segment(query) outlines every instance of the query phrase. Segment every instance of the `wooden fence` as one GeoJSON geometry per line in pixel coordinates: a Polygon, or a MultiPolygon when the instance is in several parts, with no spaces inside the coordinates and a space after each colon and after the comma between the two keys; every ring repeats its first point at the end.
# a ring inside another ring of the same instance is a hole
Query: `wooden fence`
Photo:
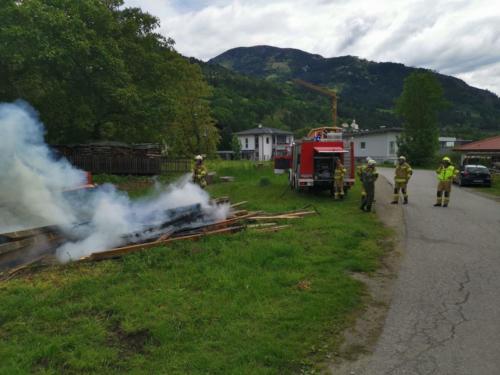
{"type": "Polygon", "coordinates": [[[191,161],[186,159],[171,159],[164,157],[152,158],[129,156],[103,156],[81,155],[68,155],[67,158],[72,164],[80,169],[91,172],[95,174],[102,173],[124,175],[156,175],[168,173],[181,173],[190,171],[191,167],[191,161]]]}

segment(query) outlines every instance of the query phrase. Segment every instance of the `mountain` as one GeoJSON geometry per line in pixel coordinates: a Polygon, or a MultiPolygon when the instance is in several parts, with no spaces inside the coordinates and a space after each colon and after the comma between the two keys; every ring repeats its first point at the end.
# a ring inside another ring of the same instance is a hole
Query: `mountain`
{"type": "Polygon", "coordinates": [[[243,130],[256,127],[260,124],[270,127],[292,130],[298,136],[305,135],[310,128],[329,123],[331,119],[331,111],[327,102],[316,94],[308,92],[290,83],[276,82],[248,76],[234,72],[216,64],[210,64],[191,58],[191,63],[198,64],[201,68],[206,80],[212,88],[211,106],[212,114],[219,128],[222,139],[219,149],[230,149],[233,133],[243,130]]]}
{"type": "MultiPolygon", "coordinates": [[[[404,80],[411,72],[424,69],[408,67],[402,64],[389,62],[378,63],[351,56],[328,58],[295,49],[266,46],[233,48],[208,61],[209,65],[218,65],[237,73],[276,84],[286,84],[291,85],[290,81],[297,78],[325,87],[336,90],[339,96],[338,111],[341,120],[349,121],[355,118],[364,128],[372,128],[384,125],[400,125],[400,120],[393,114],[394,100],[401,94],[404,80]]],[[[500,98],[491,92],[469,86],[463,80],[434,72],[443,87],[445,97],[450,104],[440,117],[442,132],[452,135],[473,136],[482,133],[498,132],[500,128],[500,98]]],[[[326,97],[323,101],[325,107],[329,105],[326,97]]]]}

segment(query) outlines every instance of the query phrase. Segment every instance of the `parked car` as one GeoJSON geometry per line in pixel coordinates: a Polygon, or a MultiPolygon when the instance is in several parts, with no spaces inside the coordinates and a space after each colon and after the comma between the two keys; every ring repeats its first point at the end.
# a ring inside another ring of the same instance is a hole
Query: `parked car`
{"type": "Polygon", "coordinates": [[[482,165],[464,165],[460,167],[460,172],[455,178],[454,182],[461,186],[470,185],[478,185],[482,186],[491,187],[491,174],[488,168],[482,165]]]}

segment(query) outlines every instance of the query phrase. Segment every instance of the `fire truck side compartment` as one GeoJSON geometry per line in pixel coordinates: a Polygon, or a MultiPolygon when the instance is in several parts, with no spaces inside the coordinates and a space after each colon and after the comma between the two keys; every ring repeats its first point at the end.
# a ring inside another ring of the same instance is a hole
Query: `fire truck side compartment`
{"type": "Polygon", "coordinates": [[[296,188],[313,187],[323,189],[330,188],[333,180],[333,175],[335,168],[335,158],[339,158],[347,170],[345,177],[345,184],[348,189],[354,182],[353,150],[352,143],[339,140],[325,141],[303,140],[297,142],[294,146],[292,152],[292,172],[291,170],[292,186],[295,184],[296,188]]]}

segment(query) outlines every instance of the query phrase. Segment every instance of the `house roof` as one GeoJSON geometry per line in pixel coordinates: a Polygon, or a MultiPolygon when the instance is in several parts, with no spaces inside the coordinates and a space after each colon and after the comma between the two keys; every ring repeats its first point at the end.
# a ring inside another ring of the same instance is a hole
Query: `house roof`
{"type": "Polygon", "coordinates": [[[258,127],[260,128],[255,128],[242,131],[235,133],[237,135],[254,135],[267,134],[274,135],[272,134],[279,135],[290,135],[294,134],[292,132],[274,128],[264,127],[258,127]]]}
{"type": "Polygon", "coordinates": [[[481,140],[465,144],[458,147],[454,148],[455,151],[464,152],[470,151],[485,152],[500,152],[500,135],[498,135],[481,140]]]}
{"type": "Polygon", "coordinates": [[[345,134],[348,136],[357,137],[361,137],[370,135],[374,135],[388,133],[401,133],[403,129],[402,128],[394,127],[390,127],[384,128],[386,127],[382,128],[366,130],[361,130],[357,132],[349,132],[345,134]]]}

